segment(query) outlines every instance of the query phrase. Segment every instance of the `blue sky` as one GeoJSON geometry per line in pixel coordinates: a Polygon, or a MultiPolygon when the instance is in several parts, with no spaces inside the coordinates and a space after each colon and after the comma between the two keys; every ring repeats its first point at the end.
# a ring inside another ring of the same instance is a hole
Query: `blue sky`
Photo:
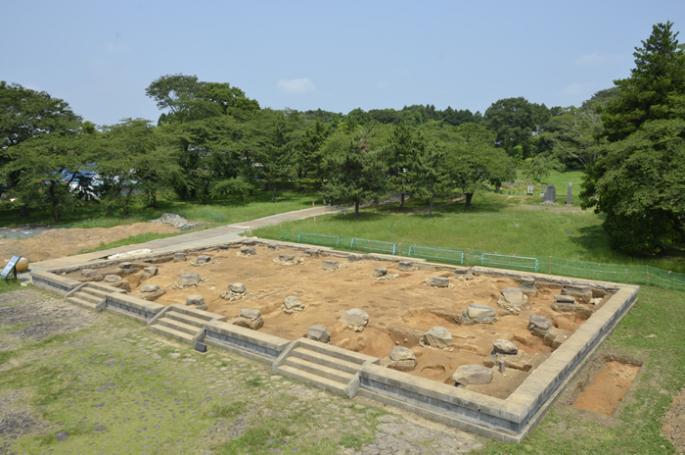
{"type": "Polygon", "coordinates": [[[144,95],[145,86],[160,75],[172,73],[196,74],[201,80],[226,81],[241,88],[264,107],[306,109],[319,108],[343,112],[356,108],[401,107],[408,104],[430,104],[484,111],[494,100],[517,95],[552,106],[578,104],[598,90],[611,86],[613,80],[627,75],[632,65],[632,48],[649,35],[653,22],[672,20],[685,41],[685,1],[489,1],[268,1],[238,2],[202,0],[198,1],[68,1],[0,0],[0,79],[44,90],[69,102],[77,113],[99,124],[112,123],[131,116],[156,120],[159,114],[153,102],[144,95]]]}

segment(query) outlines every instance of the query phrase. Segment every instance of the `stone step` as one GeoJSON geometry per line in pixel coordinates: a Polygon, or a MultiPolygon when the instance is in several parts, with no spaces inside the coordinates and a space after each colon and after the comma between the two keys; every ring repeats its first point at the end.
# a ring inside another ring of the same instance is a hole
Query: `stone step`
{"type": "Polygon", "coordinates": [[[299,340],[300,347],[323,354],[340,359],[347,362],[361,366],[364,362],[370,360],[373,364],[379,359],[360,353],[358,353],[345,349],[329,344],[303,338],[299,340]]]}
{"type": "Polygon", "coordinates": [[[343,360],[323,353],[312,350],[302,346],[297,346],[290,354],[288,357],[293,356],[320,365],[340,371],[342,371],[353,374],[357,372],[361,367],[361,365],[343,360]]]}
{"type": "Polygon", "coordinates": [[[97,305],[98,304],[83,299],[78,296],[74,295],[67,297],[66,301],[72,304],[80,306],[89,309],[95,310],[97,305]]]}
{"type": "Polygon", "coordinates": [[[188,325],[191,325],[198,328],[203,327],[208,321],[203,319],[199,319],[189,315],[175,311],[175,309],[173,308],[164,313],[164,317],[178,321],[188,325]]]}
{"type": "Polygon", "coordinates": [[[352,379],[354,375],[351,373],[335,368],[328,367],[320,364],[311,362],[298,357],[289,356],[285,360],[284,364],[307,372],[319,376],[344,384],[348,384],[352,379]]]}
{"type": "Polygon", "coordinates": [[[328,391],[337,395],[347,396],[347,385],[342,383],[319,376],[288,365],[280,365],[277,371],[284,376],[305,382],[328,391]]]}
{"type": "Polygon", "coordinates": [[[154,324],[148,327],[153,331],[161,335],[176,339],[178,341],[186,343],[192,343],[194,339],[194,335],[179,331],[169,327],[157,324],[154,324]]]}
{"type": "Polygon", "coordinates": [[[77,292],[81,293],[85,293],[101,298],[106,298],[106,297],[109,293],[86,285],[77,292]]]}
{"type": "Polygon", "coordinates": [[[84,290],[79,291],[72,295],[78,298],[92,303],[97,304],[101,303],[104,299],[103,297],[93,295],[83,291],[84,290]]]}
{"type": "Polygon", "coordinates": [[[153,325],[157,325],[157,324],[182,332],[186,333],[192,336],[196,335],[200,329],[200,327],[175,320],[167,317],[168,313],[156,321],[153,325]]]}
{"type": "Polygon", "coordinates": [[[174,304],[172,307],[172,311],[178,312],[206,322],[210,320],[215,319],[221,315],[219,315],[202,310],[195,309],[185,305],[174,304]]]}
{"type": "Polygon", "coordinates": [[[112,286],[98,282],[88,282],[87,287],[107,293],[107,294],[115,292],[120,292],[118,293],[124,292],[122,289],[112,286]]]}

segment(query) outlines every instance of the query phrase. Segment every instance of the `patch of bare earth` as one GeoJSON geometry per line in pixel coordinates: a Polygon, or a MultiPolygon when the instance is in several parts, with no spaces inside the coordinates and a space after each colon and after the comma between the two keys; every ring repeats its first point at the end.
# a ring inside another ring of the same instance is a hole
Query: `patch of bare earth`
{"type": "Polygon", "coordinates": [[[640,369],[640,365],[636,364],[623,362],[617,359],[608,359],[600,369],[593,375],[588,384],[584,386],[574,402],[573,406],[579,409],[588,410],[602,415],[611,416],[613,415],[626,394],[628,392],[640,369]]]}
{"type": "Polygon", "coordinates": [[[86,249],[94,248],[102,244],[111,242],[137,235],[149,233],[174,233],[179,231],[175,228],[161,223],[143,222],[123,225],[106,228],[67,228],[51,229],[29,238],[19,239],[0,239],[0,259],[6,260],[15,255],[26,257],[32,262],[36,262],[54,258],[77,254],[86,249]]]}
{"type": "Polygon", "coordinates": [[[671,407],[665,417],[662,428],[663,433],[671,442],[674,446],[677,452],[681,454],[685,454],[685,389],[683,389],[673,400],[671,407]]]}

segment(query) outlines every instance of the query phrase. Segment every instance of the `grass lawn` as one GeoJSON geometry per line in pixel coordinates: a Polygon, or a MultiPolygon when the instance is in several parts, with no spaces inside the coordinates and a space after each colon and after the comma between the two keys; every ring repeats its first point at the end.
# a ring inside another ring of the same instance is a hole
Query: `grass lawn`
{"type": "Polygon", "coordinates": [[[574,207],[555,206],[550,208],[539,204],[521,204],[517,196],[482,191],[474,195],[474,208],[465,211],[461,202],[439,207],[428,217],[424,208],[410,206],[403,211],[394,206],[363,210],[358,220],[351,213],[331,215],[266,227],[255,231],[255,235],[275,239],[286,238],[298,232],[330,234],[396,242],[406,246],[411,244],[525,256],[547,257],[604,262],[648,264],[676,271],[685,271],[685,257],[673,257],[650,259],[633,258],[610,249],[600,215],[574,207]]]}
{"type": "MultiPolygon", "coordinates": [[[[97,206],[90,206],[72,210],[57,227],[76,227],[80,228],[107,227],[143,221],[147,221],[157,218],[163,213],[169,212],[178,214],[192,220],[204,222],[206,227],[245,221],[284,212],[310,207],[313,201],[317,201],[318,195],[290,192],[285,192],[280,194],[276,201],[272,202],[269,194],[260,194],[254,197],[250,202],[238,203],[234,201],[216,202],[209,204],[204,204],[189,202],[161,200],[156,208],[134,207],[129,216],[117,216],[107,215],[97,206]]],[[[51,220],[43,213],[34,213],[28,218],[24,219],[19,217],[16,212],[0,214],[0,226],[12,227],[29,224],[52,225],[51,220]]]]}

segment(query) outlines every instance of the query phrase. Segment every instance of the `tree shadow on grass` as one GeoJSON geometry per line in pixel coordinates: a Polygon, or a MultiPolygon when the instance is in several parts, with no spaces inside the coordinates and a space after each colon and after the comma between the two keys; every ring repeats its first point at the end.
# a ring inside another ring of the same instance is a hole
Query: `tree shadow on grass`
{"type": "Polygon", "coordinates": [[[380,212],[379,210],[369,211],[362,210],[357,217],[353,211],[347,211],[334,214],[330,216],[331,219],[336,221],[355,222],[371,222],[381,220],[387,217],[388,215],[380,212]]]}

